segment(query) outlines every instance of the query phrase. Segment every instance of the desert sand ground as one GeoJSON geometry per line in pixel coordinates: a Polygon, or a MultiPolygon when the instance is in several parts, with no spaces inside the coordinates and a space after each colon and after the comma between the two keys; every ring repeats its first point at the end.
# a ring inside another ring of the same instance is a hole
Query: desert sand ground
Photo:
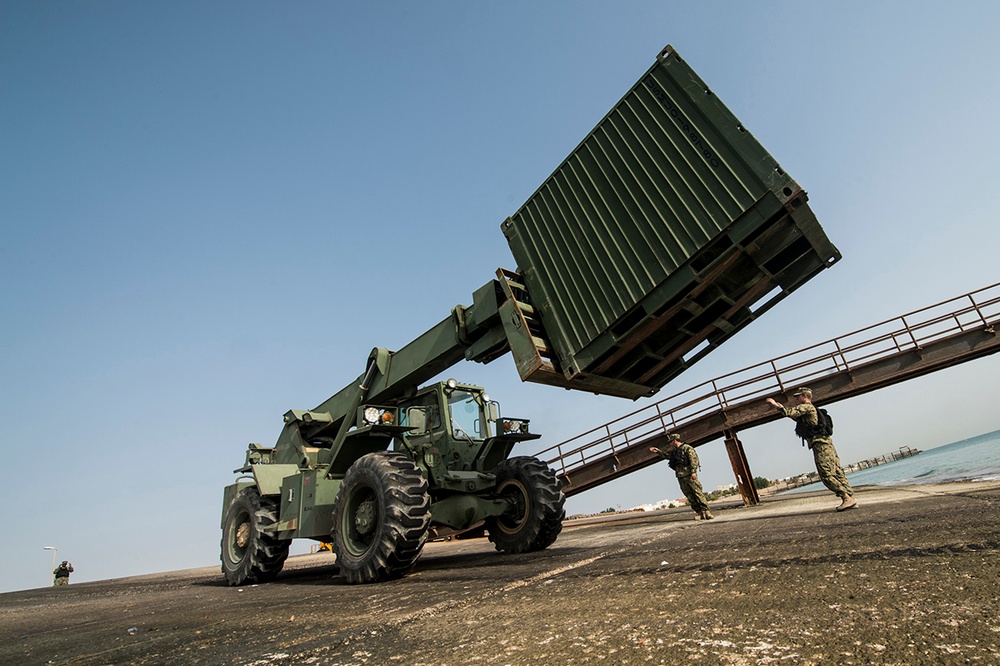
{"type": "Polygon", "coordinates": [[[344,585],[329,553],[292,557],[276,582],[228,588],[216,567],[0,594],[0,664],[230,664],[259,666],[301,664],[440,665],[653,664],[1000,664],[1000,482],[860,488],[858,509],[836,513],[837,498],[827,492],[777,495],[752,508],[725,501],[713,506],[716,520],[696,522],[687,508],[569,521],[555,544],[545,551],[517,556],[497,553],[485,538],[429,543],[413,571],[398,581],[362,586],[344,585]]]}

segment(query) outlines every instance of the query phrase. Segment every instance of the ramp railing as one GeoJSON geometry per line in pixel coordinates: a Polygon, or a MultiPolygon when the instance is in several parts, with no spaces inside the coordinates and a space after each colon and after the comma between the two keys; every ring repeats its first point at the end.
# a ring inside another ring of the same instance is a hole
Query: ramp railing
{"type": "Polygon", "coordinates": [[[1000,282],[977,290],[885,321],[723,376],[662,399],[645,407],[559,443],[536,454],[563,477],[595,461],[615,456],[621,451],[651,438],[676,429],[734,406],[776,395],[838,373],[849,373],[854,369],[905,353],[919,353],[925,346],[960,334],[978,330],[993,334],[1000,323],[1000,282]]]}

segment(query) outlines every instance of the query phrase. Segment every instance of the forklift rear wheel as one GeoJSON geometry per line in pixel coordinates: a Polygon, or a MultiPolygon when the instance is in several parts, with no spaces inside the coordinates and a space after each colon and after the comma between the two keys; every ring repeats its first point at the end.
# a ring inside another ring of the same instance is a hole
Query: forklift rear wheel
{"type": "Polygon", "coordinates": [[[221,549],[222,572],[228,584],[234,586],[249,583],[267,582],[275,578],[282,569],[288,554],[290,541],[278,539],[264,529],[277,524],[277,504],[270,498],[261,496],[255,486],[240,491],[229,507],[224,522],[221,549]]]}

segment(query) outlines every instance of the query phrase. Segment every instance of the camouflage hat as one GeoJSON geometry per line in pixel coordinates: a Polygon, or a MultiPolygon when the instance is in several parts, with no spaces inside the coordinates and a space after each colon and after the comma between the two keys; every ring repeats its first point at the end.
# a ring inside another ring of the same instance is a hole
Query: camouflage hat
{"type": "Polygon", "coordinates": [[[682,440],[681,439],[680,435],[676,433],[668,433],[666,436],[666,440],[669,442],[678,441],[682,440]]]}
{"type": "Polygon", "coordinates": [[[800,395],[804,395],[811,398],[812,396],[812,392],[810,388],[802,387],[797,389],[795,393],[793,393],[793,397],[796,397],[800,395]]]}

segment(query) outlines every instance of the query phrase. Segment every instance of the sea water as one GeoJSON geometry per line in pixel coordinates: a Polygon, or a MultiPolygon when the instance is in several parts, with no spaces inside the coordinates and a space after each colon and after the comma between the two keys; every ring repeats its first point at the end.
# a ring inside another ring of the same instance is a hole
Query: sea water
{"type": "MultiPolygon", "coordinates": [[[[852,486],[872,485],[891,486],[952,482],[957,481],[1000,481],[1000,429],[986,434],[926,450],[917,455],[850,473],[847,477],[852,486]]],[[[824,489],[822,483],[813,483],[788,492],[804,492],[824,489]]]]}

